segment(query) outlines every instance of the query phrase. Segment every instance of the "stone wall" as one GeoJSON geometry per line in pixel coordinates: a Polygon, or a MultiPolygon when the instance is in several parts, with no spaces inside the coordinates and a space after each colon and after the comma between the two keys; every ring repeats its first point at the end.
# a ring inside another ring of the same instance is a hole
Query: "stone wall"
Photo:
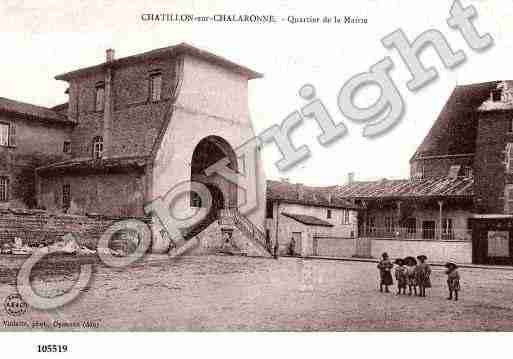
{"type": "MultiPolygon", "coordinates": [[[[97,241],[107,228],[118,221],[130,219],[126,217],[91,216],[55,215],[44,211],[34,210],[24,210],[0,209],[0,246],[6,243],[12,243],[15,237],[21,238],[24,243],[36,248],[39,244],[48,245],[61,240],[63,235],[70,233],[74,234],[78,239],[79,244],[92,248],[96,248],[97,241]]],[[[148,219],[138,218],[148,223],[148,219]]]]}
{"type": "Polygon", "coordinates": [[[79,174],[75,175],[70,174],[45,177],[41,177],[38,199],[39,206],[49,211],[58,212],[63,212],[63,184],[70,184],[71,206],[67,213],[82,215],[88,213],[102,214],[112,216],[144,216],[143,208],[145,188],[144,173],[137,171],[118,173],[79,174]]]}

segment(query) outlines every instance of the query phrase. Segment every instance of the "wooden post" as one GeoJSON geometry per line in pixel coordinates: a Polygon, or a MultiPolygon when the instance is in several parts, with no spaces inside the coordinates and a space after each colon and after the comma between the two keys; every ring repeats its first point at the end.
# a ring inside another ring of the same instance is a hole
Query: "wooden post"
{"type": "Polygon", "coordinates": [[[439,232],[438,239],[441,240],[442,238],[442,229],[443,211],[443,201],[441,200],[438,201],[439,207],[439,232]]]}
{"type": "Polygon", "coordinates": [[[401,231],[399,226],[401,218],[401,205],[402,203],[399,199],[397,202],[396,200],[397,214],[397,218],[396,223],[398,227],[399,228],[395,228],[395,224],[394,227],[395,233],[397,237],[400,236],[401,236],[401,231]]]}

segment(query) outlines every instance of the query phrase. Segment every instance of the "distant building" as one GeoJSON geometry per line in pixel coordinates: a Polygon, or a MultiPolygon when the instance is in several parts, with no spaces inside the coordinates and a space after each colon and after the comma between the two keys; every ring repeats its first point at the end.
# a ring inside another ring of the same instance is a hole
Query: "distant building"
{"type": "Polygon", "coordinates": [[[393,257],[423,253],[433,260],[442,261],[450,259],[462,262],[513,264],[513,90],[511,81],[496,81],[456,87],[427,135],[411,159],[411,178],[406,180],[385,180],[370,182],[353,182],[337,188],[337,194],[365,207],[359,222],[361,236],[372,240],[367,255],[378,256],[381,251],[388,251],[393,257]]]}
{"type": "MultiPolygon", "coordinates": [[[[237,172],[240,165],[234,150],[255,137],[248,106],[248,82],[263,75],[219,56],[184,43],[118,59],[110,48],[103,63],[55,76],[69,85],[67,92],[70,101],[51,109],[0,99],[0,206],[35,208],[70,214],[95,214],[138,217],[144,215],[144,205],[166,194],[179,183],[200,182],[208,188],[213,200],[212,210],[201,224],[184,230],[191,237],[217,220],[222,209],[232,209],[226,215],[236,216],[235,224],[244,223],[247,237],[264,229],[265,208],[258,208],[246,217],[236,211],[240,203],[236,185],[216,173],[206,176],[204,169],[224,158],[228,158],[230,168],[237,172]]],[[[152,250],[159,252],[169,251],[172,240],[155,217],[152,250]]],[[[194,193],[179,200],[178,206],[185,218],[204,205],[194,193]]],[[[260,204],[265,202],[265,178],[258,152],[255,171],[261,180],[248,190],[256,192],[260,204]]],[[[259,246],[257,238],[249,238],[255,246],[259,246]]]]}
{"type": "Polygon", "coordinates": [[[316,187],[290,183],[286,181],[267,181],[266,235],[272,245],[278,240],[280,254],[286,254],[306,256],[316,255],[321,256],[352,256],[358,229],[357,220],[358,207],[352,203],[336,195],[332,187],[316,187]]]}
{"type": "Polygon", "coordinates": [[[0,97],[0,208],[14,207],[23,208],[36,206],[35,169],[40,166],[69,158],[71,154],[69,148],[71,136],[75,123],[69,120],[66,115],[57,110],[29,104],[0,97]]]}

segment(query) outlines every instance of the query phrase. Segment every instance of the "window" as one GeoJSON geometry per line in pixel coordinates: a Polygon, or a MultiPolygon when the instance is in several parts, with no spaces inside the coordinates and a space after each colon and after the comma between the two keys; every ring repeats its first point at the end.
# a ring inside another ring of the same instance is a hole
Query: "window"
{"type": "Polygon", "coordinates": [[[462,171],[462,173],[461,171],[463,177],[472,177],[473,175],[473,170],[471,166],[463,166],[462,171]]]}
{"type": "Polygon", "coordinates": [[[70,207],[71,201],[71,197],[70,184],[64,184],[62,188],[62,197],[63,207],[64,209],[68,209],[70,207]]]}
{"type": "Polygon", "coordinates": [[[453,232],[453,228],[452,219],[450,218],[443,218],[442,221],[442,239],[453,239],[454,237],[453,232]]]}
{"type": "Polygon", "coordinates": [[[96,85],[95,110],[98,111],[102,111],[104,110],[105,100],[105,87],[104,83],[100,83],[96,85]]]}
{"type": "Polygon", "coordinates": [[[435,231],[436,225],[435,221],[431,220],[426,220],[422,222],[422,238],[425,239],[435,239],[435,231]]]}
{"type": "Polygon", "coordinates": [[[416,218],[409,218],[407,219],[406,220],[406,233],[409,235],[415,235],[416,233],[416,218]]]}
{"type": "Polygon", "coordinates": [[[103,138],[100,136],[98,136],[93,139],[92,149],[93,155],[93,159],[98,159],[102,158],[103,154],[103,138]]]}
{"type": "Polygon", "coordinates": [[[513,172],[513,143],[507,143],[505,153],[505,161],[506,171],[509,172],[513,172]]]}
{"type": "Polygon", "coordinates": [[[64,141],[63,146],[63,153],[71,153],[71,142],[69,141],[64,141]]]}
{"type": "Polygon", "coordinates": [[[273,204],[275,204],[271,201],[269,200],[267,201],[266,202],[266,218],[268,219],[272,219],[273,217],[273,204]]]}
{"type": "Polygon", "coordinates": [[[9,126],[8,124],[0,123],[0,146],[9,146],[9,126]]]}
{"type": "Polygon", "coordinates": [[[509,119],[511,120],[508,120],[508,131],[509,133],[513,133],[513,119],[509,119]]]}
{"type": "Polygon", "coordinates": [[[511,214],[513,214],[513,185],[510,184],[506,186],[505,193],[505,212],[511,214]]]}
{"type": "Polygon", "coordinates": [[[199,208],[202,207],[202,201],[201,197],[197,192],[193,191],[191,191],[190,194],[190,199],[191,207],[199,208]]]}
{"type": "Polygon", "coordinates": [[[0,202],[7,202],[9,199],[9,181],[8,177],[0,177],[0,202]]]}
{"type": "Polygon", "coordinates": [[[386,217],[385,218],[385,231],[388,233],[394,233],[395,231],[395,226],[394,217],[392,216],[388,216],[386,217]]]}
{"type": "Polygon", "coordinates": [[[376,231],[375,224],[375,218],[373,217],[367,217],[366,223],[367,231],[370,234],[375,232],[376,231]]]}
{"type": "Polygon", "coordinates": [[[152,102],[156,102],[161,100],[162,80],[162,74],[159,72],[155,72],[150,75],[150,99],[152,102]]]}
{"type": "Polygon", "coordinates": [[[342,224],[346,224],[346,225],[350,223],[350,211],[348,209],[344,209],[342,212],[342,224]]]}
{"type": "Polygon", "coordinates": [[[501,96],[502,92],[501,89],[496,89],[491,92],[491,97],[492,101],[497,102],[501,101],[501,96]]]}
{"type": "Polygon", "coordinates": [[[331,209],[328,209],[327,212],[327,219],[331,219],[332,217],[332,213],[331,209]]]}

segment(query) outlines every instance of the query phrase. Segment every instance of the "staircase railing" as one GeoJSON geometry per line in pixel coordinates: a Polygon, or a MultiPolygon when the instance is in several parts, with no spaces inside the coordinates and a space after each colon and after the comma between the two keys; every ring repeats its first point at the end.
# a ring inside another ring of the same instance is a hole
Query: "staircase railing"
{"type": "Polygon", "coordinates": [[[221,217],[228,217],[233,219],[236,226],[239,229],[246,235],[251,238],[255,240],[266,249],[266,236],[259,228],[243,215],[235,208],[231,208],[227,209],[222,209],[220,212],[221,217]]]}

